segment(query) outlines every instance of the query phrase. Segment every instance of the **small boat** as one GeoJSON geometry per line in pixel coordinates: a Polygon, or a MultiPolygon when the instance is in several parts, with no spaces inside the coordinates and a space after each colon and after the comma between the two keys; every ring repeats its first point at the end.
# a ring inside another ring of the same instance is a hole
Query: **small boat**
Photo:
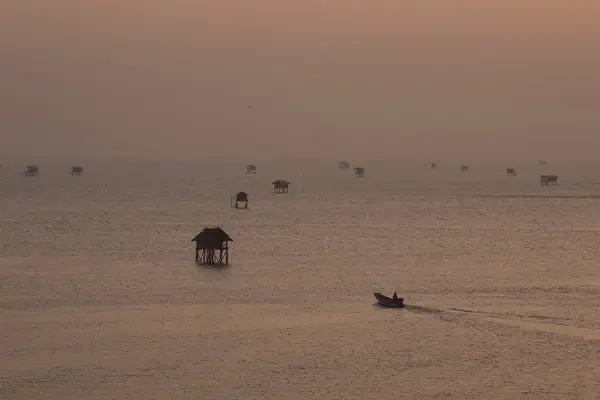
{"type": "Polygon", "coordinates": [[[394,308],[403,308],[405,307],[403,298],[399,298],[396,300],[377,292],[374,295],[380,305],[385,307],[394,308]]]}

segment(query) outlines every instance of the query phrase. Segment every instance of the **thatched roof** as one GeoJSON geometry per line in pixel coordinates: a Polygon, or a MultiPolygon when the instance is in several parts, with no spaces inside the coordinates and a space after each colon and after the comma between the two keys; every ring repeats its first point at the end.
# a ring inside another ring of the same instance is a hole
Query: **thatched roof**
{"type": "Polygon", "coordinates": [[[196,241],[199,247],[212,248],[220,248],[222,243],[225,242],[234,241],[222,228],[218,227],[208,227],[203,229],[200,233],[193,238],[192,241],[196,241]]]}
{"type": "Polygon", "coordinates": [[[248,164],[250,165],[246,165],[246,168],[255,169],[256,169],[256,165],[252,164],[248,164]]]}
{"type": "Polygon", "coordinates": [[[276,180],[272,182],[272,185],[283,185],[288,186],[286,185],[292,184],[288,181],[284,180],[276,180]]]}
{"type": "Polygon", "coordinates": [[[242,191],[242,192],[237,193],[235,196],[236,200],[241,201],[247,201],[248,199],[248,194],[242,191]]]}

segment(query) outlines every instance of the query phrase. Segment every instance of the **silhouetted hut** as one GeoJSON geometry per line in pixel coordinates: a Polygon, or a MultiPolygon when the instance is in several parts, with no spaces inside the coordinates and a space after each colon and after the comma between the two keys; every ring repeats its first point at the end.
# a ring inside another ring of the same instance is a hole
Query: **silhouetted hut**
{"type": "Polygon", "coordinates": [[[506,171],[506,175],[509,176],[517,176],[517,172],[515,168],[507,168],[506,171]]]}
{"type": "Polygon", "coordinates": [[[344,161],[339,161],[338,164],[339,169],[345,170],[349,169],[351,165],[348,162],[344,161]]]}
{"type": "Polygon", "coordinates": [[[250,164],[246,166],[246,173],[249,174],[256,174],[257,170],[257,169],[256,165],[250,164]]]}
{"type": "Polygon", "coordinates": [[[208,265],[229,265],[229,242],[234,241],[224,230],[219,227],[207,227],[191,240],[196,242],[195,262],[208,265]]]}
{"type": "Polygon", "coordinates": [[[469,170],[469,166],[467,165],[461,165],[460,167],[460,171],[463,172],[468,172],[469,170]]]}
{"type": "Polygon", "coordinates": [[[38,176],[39,172],[39,167],[35,165],[30,165],[26,166],[24,173],[25,176],[38,176]]]}
{"type": "Polygon", "coordinates": [[[235,195],[234,200],[234,208],[239,208],[239,202],[244,203],[243,208],[247,209],[248,207],[248,194],[244,192],[240,192],[235,195]]]}
{"type": "Polygon", "coordinates": [[[430,162],[430,168],[434,170],[437,168],[437,163],[435,162],[430,162]]]}
{"type": "Polygon", "coordinates": [[[71,175],[81,175],[83,173],[84,169],[83,167],[79,166],[73,166],[71,169],[71,175]]]}
{"type": "Polygon", "coordinates": [[[288,187],[291,183],[285,180],[276,180],[272,182],[273,188],[274,193],[288,193],[288,187]]]}
{"type": "Polygon", "coordinates": [[[363,178],[364,177],[365,169],[362,167],[356,167],[355,169],[354,167],[354,172],[355,176],[359,178],[363,178]]]}
{"type": "Polygon", "coordinates": [[[540,178],[540,182],[541,186],[557,186],[558,184],[558,176],[554,175],[541,175],[540,178]]]}
{"type": "Polygon", "coordinates": [[[545,160],[539,160],[538,163],[540,166],[545,166],[547,165],[547,161],[545,160]]]}

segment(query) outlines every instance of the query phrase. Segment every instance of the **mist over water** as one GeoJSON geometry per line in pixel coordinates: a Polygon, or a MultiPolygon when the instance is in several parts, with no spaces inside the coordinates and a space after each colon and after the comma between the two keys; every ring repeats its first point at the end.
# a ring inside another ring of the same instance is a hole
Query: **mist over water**
{"type": "Polygon", "coordinates": [[[481,1],[237,0],[219,1],[105,0],[101,2],[4,0],[0,12],[0,293],[0,398],[7,399],[461,399],[594,399],[598,397],[599,285],[599,181],[600,6],[596,1],[530,0],[481,1]],[[205,225],[220,225],[233,239],[229,268],[196,266],[192,239],[205,225]],[[373,291],[391,295],[396,290],[409,307],[391,311],[374,306],[373,291]],[[230,197],[240,190],[249,193],[249,210],[230,209],[230,197]],[[336,168],[339,159],[365,169],[365,180],[336,168]],[[291,181],[289,195],[274,195],[270,183],[278,178],[291,181]],[[541,174],[558,174],[558,187],[540,187],[541,174]],[[22,176],[27,164],[40,165],[39,177],[22,176]],[[68,174],[74,164],[86,168],[81,177],[68,174]],[[254,177],[243,172],[249,162],[259,167],[254,177]],[[517,168],[517,177],[506,177],[506,168],[517,168]]]}
{"type": "Polygon", "coordinates": [[[600,337],[597,298],[600,282],[597,269],[600,201],[591,199],[479,198],[471,194],[586,195],[600,192],[595,174],[562,169],[558,188],[540,188],[537,164],[521,169],[518,177],[506,177],[503,170],[475,168],[462,174],[456,166],[430,171],[428,164],[407,168],[367,168],[364,180],[337,169],[335,164],[258,164],[258,175],[246,175],[242,164],[137,163],[87,166],[83,176],[71,176],[62,164],[44,164],[37,178],[23,177],[13,168],[0,169],[1,197],[0,309],[3,341],[0,395],[4,398],[206,398],[296,399],[305,398],[492,398],[592,399],[598,391],[597,344],[600,337]],[[230,268],[195,266],[192,238],[207,224],[220,224],[233,238],[230,268]],[[374,291],[401,294],[410,306],[401,311],[375,307],[374,291]],[[250,194],[249,210],[229,209],[229,196],[242,189],[250,194]],[[273,195],[270,184],[276,177],[292,181],[289,195],[273,195]]]}

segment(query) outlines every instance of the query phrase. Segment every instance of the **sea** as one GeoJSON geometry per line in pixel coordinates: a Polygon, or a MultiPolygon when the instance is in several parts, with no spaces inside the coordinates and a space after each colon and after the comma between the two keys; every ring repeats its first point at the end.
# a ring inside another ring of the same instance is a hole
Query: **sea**
{"type": "Polygon", "coordinates": [[[535,162],[518,164],[518,177],[507,177],[503,165],[471,165],[469,172],[461,172],[458,164],[439,163],[435,171],[425,163],[367,165],[363,180],[337,168],[337,161],[317,163],[273,162],[257,163],[257,175],[246,175],[244,162],[89,162],[82,176],[71,176],[68,162],[41,163],[39,177],[22,176],[23,165],[3,165],[0,174],[0,399],[164,399],[239,400],[360,399],[600,399],[600,198],[599,166],[541,165],[535,162]],[[219,226],[231,236],[230,266],[196,266],[192,238],[206,226],[219,226]],[[372,293],[403,296],[406,309],[381,308],[372,293]],[[229,199],[238,191],[249,193],[249,209],[232,209],[229,199]],[[277,178],[291,181],[289,194],[274,194],[270,183],[277,178]],[[557,187],[540,187],[539,175],[546,172],[560,176],[557,187]]]}

